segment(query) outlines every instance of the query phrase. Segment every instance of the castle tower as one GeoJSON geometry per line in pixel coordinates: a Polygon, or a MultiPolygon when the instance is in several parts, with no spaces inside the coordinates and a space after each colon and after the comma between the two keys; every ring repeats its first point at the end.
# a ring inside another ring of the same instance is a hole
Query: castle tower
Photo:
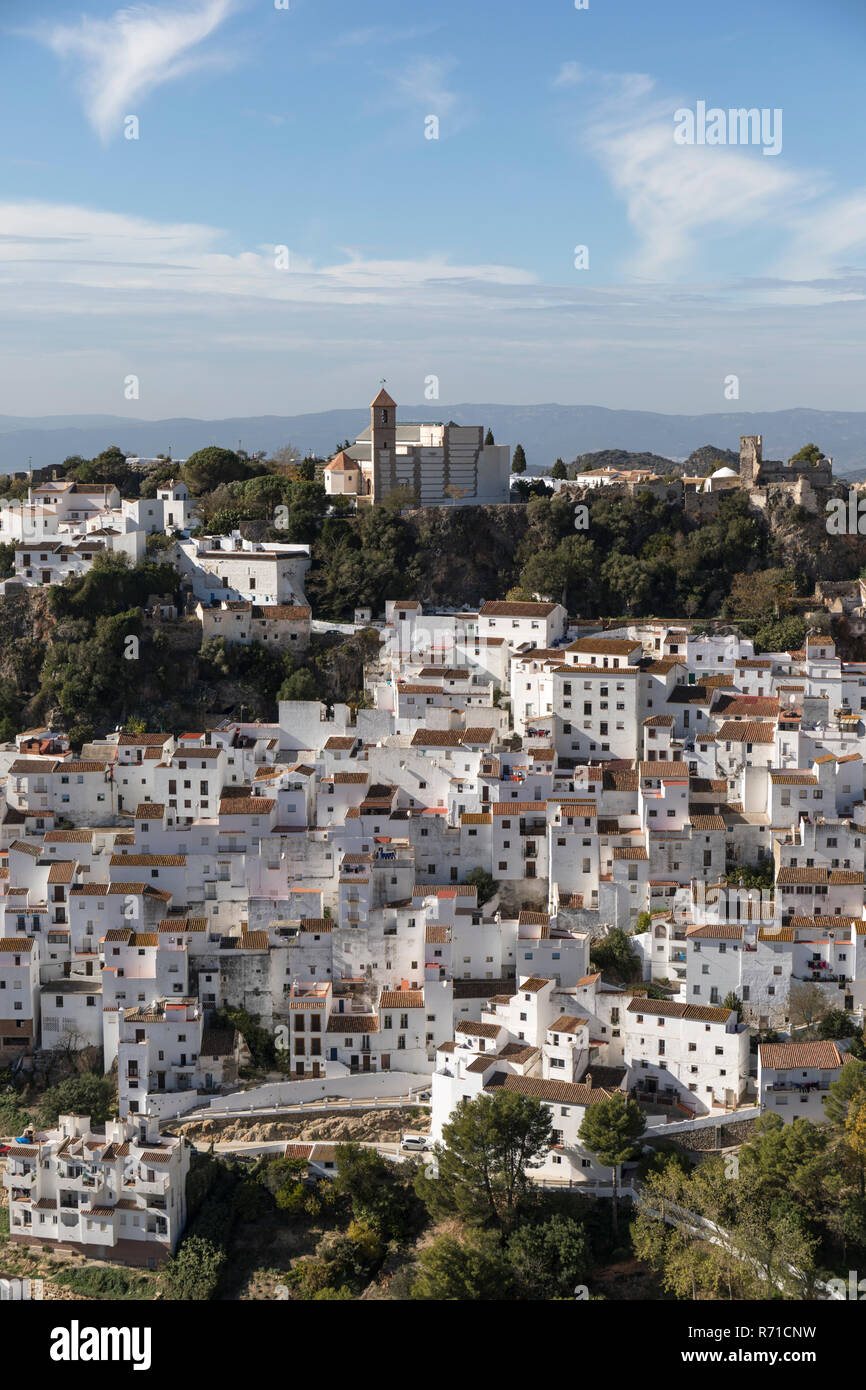
{"type": "Polygon", "coordinates": [[[396,404],[383,387],[371,404],[371,449],[373,501],[378,502],[393,486],[393,471],[396,452],[396,404]]]}
{"type": "Polygon", "coordinates": [[[739,452],[739,474],[742,486],[746,488],[752,488],[758,485],[762,462],[762,436],[741,436],[739,452]]]}

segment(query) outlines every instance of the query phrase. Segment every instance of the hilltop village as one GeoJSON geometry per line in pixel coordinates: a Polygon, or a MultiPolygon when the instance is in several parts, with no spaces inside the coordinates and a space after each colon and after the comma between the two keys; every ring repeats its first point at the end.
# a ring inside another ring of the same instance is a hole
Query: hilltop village
{"type": "MultiPolygon", "coordinates": [[[[864,752],[866,748],[866,664],[843,659],[828,631],[810,629],[800,649],[760,652],[735,626],[636,618],[614,626],[573,619],[562,602],[492,598],[473,609],[432,611],[395,593],[378,613],[360,605],[348,630],[376,634],[361,702],[279,699],[272,723],[226,717],[192,729],[122,728],[92,734],[77,748],[61,727],[27,727],[0,747],[0,1063],[17,1083],[35,1084],[50,1057],[89,1055],[116,1086],[117,1116],[101,1132],[82,1114],[16,1137],[4,1171],[12,1243],[62,1248],[145,1267],[168,1259],[185,1229],[189,1145],[171,1129],[178,1122],[336,1099],[364,1103],[410,1096],[429,1105],[429,1144],[440,1140],[461,1102],[510,1091],[544,1104],[554,1135],[533,1177],[590,1191],[610,1174],[579,1134],[588,1111],[617,1094],[636,1103],[655,1136],[712,1134],[765,1113],[821,1121],[829,1089],[845,1069],[847,1040],[797,1040],[815,1019],[844,1015],[862,1029],[866,989],[864,752]]],[[[74,578],[106,547],[140,560],[150,535],[164,536],[207,640],[303,653],[316,625],[305,590],[311,547],[203,532],[187,485],[170,478],[149,498],[122,500],[116,486],[44,480],[1,516],[15,549],[15,583],[46,588],[74,578]]],[[[384,391],[373,401],[370,429],[325,466],[326,492],[371,508],[409,479],[434,506],[508,494],[510,449],[483,442],[481,429],[400,427],[384,391]]],[[[808,507],[833,483],[829,463],[779,472],[761,463],[761,439],[741,441],[741,472],[713,473],[698,496],[787,487],[808,507]]],[[[327,1145],[288,1146],[322,1175],[335,1166],[327,1145]]]]}

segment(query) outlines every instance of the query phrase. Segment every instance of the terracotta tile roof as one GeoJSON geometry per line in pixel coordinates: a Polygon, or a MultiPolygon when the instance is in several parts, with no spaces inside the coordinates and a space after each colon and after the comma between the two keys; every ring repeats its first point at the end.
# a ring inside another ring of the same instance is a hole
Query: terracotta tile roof
{"type": "Polygon", "coordinates": [[[542,801],[514,801],[512,802],[501,802],[493,803],[491,809],[493,816],[508,816],[514,814],[523,814],[529,812],[542,813],[546,812],[546,803],[542,801]]]}
{"type": "Polygon", "coordinates": [[[744,927],[733,923],[719,923],[710,925],[692,926],[686,928],[686,935],[687,939],[710,940],[742,940],[744,927]]]}
{"type": "Polygon", "coordinates": [[[724,1008],[715,1008],[706,1006],[677,1003],[644,997],[633,998],[627,1009],[627,1013],[645,1015],[660,1016],[712,1023],[726,1023],[731,1011],[724,1008]]]}
{"type": "Polygon", "coordinates": [[[219,816],[241,816],[267,814],[275,807],[277,801],[264,797],[253,797],[221,798],[219,805],[219,816]]]}
{"type": "Polygon", "coordinates": [[[323,746],[325,750],[343,751],[347,751],[352,749],[357,741],[355,736],[341,736],[333,735],[328,737],[323,746]]]}
{"type": "Polygon", "coordinates": [[[575,1016],[562,1015],[548,1026],[548,1032],[560,1033],[576,1033],[589,1022],[586,1018],[582,1018],[575,1016]]]}
{"type": "Polygon", "coordinates": [[[267,930],[260,930],[258,931],[247,931],[243,933],[238,942],[239,948],[245,950],[252,950],[265,951],[270,949],[269,937],[267,930]]]}
{"type": "Polygon", "coordinates": [[[548,616],[556,610],[557,604],[550,602],[545,603],[500,601],[488,601],[479,609],[479,616],[490,617],[537,618],[548,616]]]}
{"type": "MultiPolygon", "coordinates": [[[[565,650],[581,653],[604,655],[627,655],[642,647],[639,640],[597,637],[581,637],[569,645],[565,650]]],[[[620,668],[605,668],[612,671],[620,668]]]]}
{"type": "Polygon", "coordinates": [[[780,702],[777,697],[732,695],[721,695],[713,708],[713,715],[728,719],[742,719],[749,720],[774,718],[779,714],[780,702]]]}
{"type": "Polygon", "coordinates": [[[682,780],[688,778],[688,764],[680,761],[654,760],[648,761],[642,760],[638,763],[640,778],[659,778],[663,780],[682,780]]]}
{"type": "Polygon", "coordinates": [[[134,814],[136,820],[142,819],[153,820],[162,819],[164,812],[164,805],[160,803],[150,803],[142,802],[137,807],[134,814]]]}
{"type": "Polygon", "coordinates": [[[429,885],[415,884],[412,890],[412,897],[443,896],[455,895],[460,896],[474,896],[478,892],[473,885],[450,884],[429,885]]]}
{"type": "Polygon", "coordinates": [[[629,769],[614,769],[609,771],[603,770],[603,790],[637,791],[639,787],[639,775],[637,770],[629,769]]]}
{"type": "Polygon", "coordinates": [[[750,720],[725,720],[717,732],[717,738],[721,741],[735,741],[755,743],[773,744],[775,737],[775,725],[771,723],[761,722],[750,720]]]}
{"type": "Polygon", "coordinates": [[[825,1070],[835,1069],[841,1067],[842,1059],[835,1044],[831,1041],[813,1041],[809,1042],[772,1044],[759,1044],[758,1050],[761,1067],[778,1070],[815,1068],[825,1070]]]}
{"type": "Polygon", "coordinates": [[[71,883],[77,867],[75,861],[56,860],[52,863],[47,880],[48,884],[62,885],[71,883]]]}
{"type": "Polygon", "coordinates": [[[220,1029],[204,1028],[200,1048],[200,1057],[214,1058],[233,1055],[235,1035],[232,1029],[220,1029]]]}
{"type": "Polygon", "coordinates": [[[499,1073],[494,1075],[484,1089],[501,1089],[515,1091],[539,1100],[565,1104],[585,1106],[598,1103],[610,1097],[612,1093],[602,1087],[589,1086],[585,1084],[499,1073]]]}
{"type": "Polygon", "coordinates": [[[518,985],[519,992],[539,993],[551,981],[546,978],[531,976],[518,985]]]}
{"type": "Polygon", "coordinates": [[[724,830],[725,824],[723,817],[718,814],[706,814],[702,812],[696,812],[690,809],[689,816],[690,823],[693,829],[698,831],[717,830],[724,830]]]}
{"type": "Polygon", "coordinates": [[[376,1015],[347,1014],[340,1014],[332,1013],[329,1019],[327,1027],[327,1033],[351,1034],[356,1033],[373,1033],[378,1032],[378,1019],[376,1015]]]}
{"type": "Polygon", "coordinates": [[[311,618],[311,610],[309,606],[301,605],[267,605],[261,606],[255,605],[252,610],[253,618],[257,620],[274,621],[303,621],[311,618]]]}
{"type": "Polygon", "coordinates": [[[502,1030],[504,1026],[480,1022],[462,1021],[455,1026],[455,1033],[494,1040],[502,1030]]]}
{"type": "Polygon", "coordinates": [[[162,931],[178,933],[185,932],[205,932],[208,928],[208,918],[201,916],[185,917],[163,918],[158,925],[158,931],[162,931]]]}
{"type": "Polygon", "coordinates": [[[379,1009],[415,1009],[424,1007],[424,1000],[423,991],[403,990],[383,990],[380,995],[379,1002],[379,1009]]]}
{"type": "Polygon", "coordinates": [[[807,867],[788,867],[779,867],[776,879],[777,885],[798,884],[828,884],[829,871],[825,868],[807,867]]]}
{"type": "MultiPolygon", "coordinates": [[[[110,867],[181,867],[186,866],[186,856],[182,854],[176,855],[163,854],[159,855],[138,854],[128,855],[121,855],[113,854],[110,859],[110,867]]],[[[124,885],[127,889],[130,885],[124,885]]]]}

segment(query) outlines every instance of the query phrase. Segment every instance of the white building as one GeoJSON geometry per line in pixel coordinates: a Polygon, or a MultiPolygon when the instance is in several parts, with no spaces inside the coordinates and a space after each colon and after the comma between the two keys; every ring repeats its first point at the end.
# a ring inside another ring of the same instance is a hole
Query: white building
{"type": "Polygon", "coordinates": [[[758,1045],[758,1095],[762,1113],[776,1113],[786,1124],[801,1117],[813,1123],[822,1123],[825,1117],[824,1110],[831,1085],[841,1074],[844,1058],[833,1041],[798,1042],[758,1045]]]}
{"type": "Polygon", "coordinates": [[[13,1145],[2,1180],[9,1195],[11,1243],[74,1252],[96,1259],[149,1268],[159,1267],[175,1250],[186,1221],[186,1181],[191,1153],[185,1140],[160,1135],[153,1117],[109,1121],[102,1132],[92,1129],[88,1116],[64,1115],[56,1129],[28,1133],[29,1143],[13,1145]]]}

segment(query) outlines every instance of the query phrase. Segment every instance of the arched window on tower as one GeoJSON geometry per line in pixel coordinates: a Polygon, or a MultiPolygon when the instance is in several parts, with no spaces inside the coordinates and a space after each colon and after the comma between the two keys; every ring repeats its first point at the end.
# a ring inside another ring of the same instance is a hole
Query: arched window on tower
{"type": "Polygon", "coordinates": [[[382,410],[381,422],[384,426],[388,424],[388,412],[387,408],[382,410]]]}

